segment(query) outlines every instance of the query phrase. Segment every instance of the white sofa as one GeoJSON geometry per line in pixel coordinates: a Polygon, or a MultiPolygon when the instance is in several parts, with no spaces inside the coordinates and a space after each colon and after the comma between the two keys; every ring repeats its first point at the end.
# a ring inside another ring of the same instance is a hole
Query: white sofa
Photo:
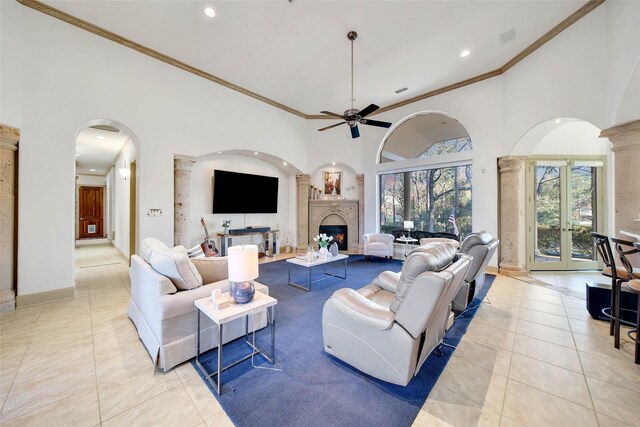
{"type": "MultiPolygon", "coordinates": [[[[165,276],[157,272],[149,263],[139,256],[133,255],[131,259],[130,277],[131,281],[131,297],[128,309],[128,315],[136,327],[140,338],[150,355],[155,365],[161,370],[166,371],[183,362],[196,356],[197,311],[194,301],[211,295],[212,289],[220,289],[224,292],[228,291],[227,270],[227,258],[208,258],[189,261],[197,270],[206,284],[187,290],[178,291],[174,283],[165,276]]],[[[201,353],[217,346],[217,326],[204,315],[201,321],[201,353]]],[[[223,343],[231,341],[245,334],[245,319],[241,318],[226,325],[223,332],[223,343]]],[[[266,326],[266,312],[259,312],[249,323],[249,331],[260,329],[266,326]]],[[[268,287],[256,283],[256,291],[268,294],[268,287]]],[[[148,253],[143,253],[148,260],[148,253]]]]}

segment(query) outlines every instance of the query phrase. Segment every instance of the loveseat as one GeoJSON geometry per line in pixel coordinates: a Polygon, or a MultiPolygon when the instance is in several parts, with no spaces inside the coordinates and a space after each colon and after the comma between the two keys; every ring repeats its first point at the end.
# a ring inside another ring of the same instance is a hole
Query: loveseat
{"type": "MultiPolygon", "coordinates": [[[[219,289],[223,292],[228,292],[227,269],[227,257],[209,258],[189,260],[183,247],[170,248],[156,239],[145,239],[141,245],[141,256],[135,255],[131,257],[130,277],[131,281],[131,297],[128,308],[128,315],[136,327],[140,338],[150,355],[155,365],[160,369],[166,371],[196,355],[197,312],[194,301],[211,295],[212,289],[219,289]]],[[[204,315],[201,324],[201,341],[200,346],[202,353],[217,346],[217,326],[204,315]]],[[[245,334],[245,319],[241,318],[229,323],[223,330],[223,343],[229,342],[245,334]]],[[[249,331],[260,329],[266,326],[266,312],[260,312],[255,314],[249,325],[249,331]]],[[[256,284],[256,291],[268,293],[268,287],[256,284]]]]}
{"type": "Polygon", "coordinates": [[[460,254],[454,246],[449,244],[439,244],[427,249],[411,252],[405,261],[397,285],[377,280],[357,290],[348,288],[338,289],[324,305],[322,319],[324,350],[365,373],[385,381],[405,386],[416,375],[429,354],[442,342],[449,318],[451,302],[458,291],[471,260],[468,255],[460,254]]]}

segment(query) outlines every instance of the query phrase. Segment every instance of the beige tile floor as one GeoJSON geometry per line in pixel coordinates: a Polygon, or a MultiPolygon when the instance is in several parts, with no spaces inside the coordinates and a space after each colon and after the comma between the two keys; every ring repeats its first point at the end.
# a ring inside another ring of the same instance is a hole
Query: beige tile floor
{"type": "MultiPolygon", "coordinates": [[[[533,275],[529,282],[498,276],[483,305],[414,423],[419,426],[446,425],[466,426],[571,425],[640,425],[640,367],[633,364],[633,345],[625,339],[621,350],[614,350],[606,324],[592,320],[584,308],[584,281],[600,280],[598,274],[533,275]]],[[[155,372],[150,359],[126,313],[130,287],[126,260],[120,259],[118,263],[93,267],[83,261],[83,267],[77,269],[77,296],[73,299],[19,309],[0,315],[0,425],[155,426],[209,426],[232,425],[226,414],[190,365],[186,363],[165,374],[155,372]]],[[[92,245],[90,254],[78,247],[78,259],[96,258],[95,264],[102,264],[92,245]]],[[[112,256],[112,248],[104,247],[105,259],[112,256]]]]}

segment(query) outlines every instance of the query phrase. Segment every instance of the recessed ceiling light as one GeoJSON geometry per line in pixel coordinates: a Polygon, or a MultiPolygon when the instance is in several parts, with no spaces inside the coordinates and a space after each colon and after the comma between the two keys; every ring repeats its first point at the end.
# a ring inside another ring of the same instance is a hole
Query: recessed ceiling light
{"type": "Polygon", "coordinates": [[[462,52],[461,50],[460,57],[466,57],[470,55],[470,51],[467,49],[464,49],[462,52]]]}
{"type": "Polygon", "coordinates": [[[101,140],[105,140],[106,138],[105,136],[101,135],[97,135],[96,138],[101,140]]]}
{"type": "Polygon", "coordinates": [[[90,169],[91,172],[96,172],[96,169],[90,169]]]}
{"type": "Polygon", "coordinates": [[[78,153],[76,153],[75,156],[78,157],[81,155],[78,153]]]}
{"type": "Polygon", "coordinates": [[[216,16],[216,14],[213,8],[210,7],[206,7],[204,10],[204,14],[209,17],[212,18],[216,16]]]}
{"type": "Polygon", "coordinates": [[[258,155],[259,154],[256,150],[254,153],[254,155],[258,155]]]}
{"type": "Polygon", "coordinates": [[[218,154],[222,154],[222,151],[218,151],[218,154]]]}
{"type": "Polygon", "coordinates": [[[286,166],[287,166],[287,162],[283,162],[283,165],[286,166]]]}
{"type": "Polygon", "coordinates": [[[332,165],[335,166],[336,164],[335,160],[333,163],[332,161],[332,165]]]}
{"type": "Polygon", "coordinates": [[[562,119],[558,118],[556,120],[555,118],[555,123],[558,124],[562,121],[560,120],[562,119]]]}

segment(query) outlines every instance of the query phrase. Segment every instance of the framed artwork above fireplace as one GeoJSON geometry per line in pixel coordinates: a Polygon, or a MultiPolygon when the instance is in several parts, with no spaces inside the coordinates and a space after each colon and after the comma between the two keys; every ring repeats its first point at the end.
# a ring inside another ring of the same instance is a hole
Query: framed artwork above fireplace
{"type": "Polygon", "coordinates": [[[342,184],[342,171],[337,171],[323,170],[323,194],[326,196],[330,196],[337,197],[341,196],[342,184]]]}

